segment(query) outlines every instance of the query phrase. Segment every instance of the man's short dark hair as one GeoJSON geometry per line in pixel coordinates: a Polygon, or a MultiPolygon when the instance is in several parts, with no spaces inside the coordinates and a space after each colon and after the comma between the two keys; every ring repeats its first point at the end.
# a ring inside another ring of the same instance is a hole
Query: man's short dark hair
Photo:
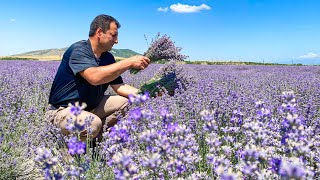
{"type": "Polygon", "coordinates": [[[119,29],[121,25],[120,24],[114,17],[108,15],[102,14],[97,16],[96,16],[94,20],[92,22],[90,26],[89,38],[90,37],[94,36],[94,35],[96,31],[99,27],[103,30],[104,34],[110,27],[110,23],[114,21],[119,29]]]}

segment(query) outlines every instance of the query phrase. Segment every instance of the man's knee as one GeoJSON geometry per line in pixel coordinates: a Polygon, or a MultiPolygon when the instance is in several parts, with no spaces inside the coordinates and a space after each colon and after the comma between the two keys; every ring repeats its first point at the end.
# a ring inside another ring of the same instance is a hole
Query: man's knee
{"type": "Polygon", "coordinates": [[[96,115],[92,113],[87,111],[83,111],[77,116],[76,116],[71,113],[70,114],[70,110],[69,106],[68,108],[62,110],[55,119],[56,119],[56,124],[61,128],[61,132],[66,135],[70,133],[68,128],[67,127],[69,123],[67,119],[71,119],[75,122],[72,123],[77,123],[77,124],[85,127],[85,129],[80,133],[81,137],[88,137],[86,136],[93,137],[93,138],[97,136],[102,127],[102,120],[96,115]],[[89,124],[90,129],[87,129],[86,127],[88,122],[89,124]]]}
{"type": "Polygon", "coordinates": [[[121,110],[127,106],[128,104],[128,99],[122,96],[118,96],[117,99],[117,104],[118,108],[117,109],[121,110]]]}
{"type": "Polygon", "coordinates": [[[102,126],[102,120],[97,116],[96,116],[91,123],[90,127],[92,131],[91,134],[92,132],[92,137],[94,138],[98,135],[101,130],[102,126]]]}

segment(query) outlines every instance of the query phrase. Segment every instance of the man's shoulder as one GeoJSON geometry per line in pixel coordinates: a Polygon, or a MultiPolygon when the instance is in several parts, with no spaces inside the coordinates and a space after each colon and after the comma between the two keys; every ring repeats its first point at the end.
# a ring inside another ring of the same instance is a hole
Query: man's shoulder
{"type": "Polygon", "coordinates": [[[94,55],[91,49],[91,47],[89,43],[85,40],[81,40],[71,45],[66,51],[63,56],[62,61],[68,64],[69,64],[71,60],[79,61],[83,61],[87,59],[88,61],[92,59],[94,59],[94,55]]]}
{"type": "Polygon", "coordinates": [[[89,44],[88,40],[82,40],[73,44],[68,48],[66,52],[69,57],[90,57],[90,58],[94,57],[94,55],[92,51],[90,43],[89,44]]]}
{"type": "Polygon", "coordinates": [[[90,50],[91,47],[90,46],[87,41],[88,40],[82,40],[80,41],[79,41],[73,44],[68,48],[72,50],[78,49],[81,49],[90,50]]]}

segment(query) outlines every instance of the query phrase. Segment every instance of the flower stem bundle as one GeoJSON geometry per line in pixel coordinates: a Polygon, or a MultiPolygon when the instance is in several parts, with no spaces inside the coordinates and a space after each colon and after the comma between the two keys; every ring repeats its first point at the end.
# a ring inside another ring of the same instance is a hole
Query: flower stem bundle
{"type": "Polygon", "coordinates": [[[188,86],[193,84],[197,82],[198,78],[198,76],[196,72],[192,69],[185,66],[179,64],[175,61],[171,61],[163,65],[160,69],[155,75],[155,76],[145,83],[140,87],[140,93],[143,93],[148,92],[150,95],[150,97],[154,97],[158,95],[163,90],[167,91],[168,95],[173,96],[175,93],[176,89],[181,88],[185,90],[186,90],[188,86]]]}

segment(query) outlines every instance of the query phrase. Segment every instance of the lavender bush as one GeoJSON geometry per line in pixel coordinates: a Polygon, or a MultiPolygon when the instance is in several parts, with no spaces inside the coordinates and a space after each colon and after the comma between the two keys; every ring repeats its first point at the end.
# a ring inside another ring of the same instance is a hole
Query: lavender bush
{"type": "MultiPolygon", "coordinates": [[[[44,115],[51,84],[59,62],[15,61],[0,61],[1,66],[0,77],[0,179],[37,179],[41,178],[68,179],[233,179],[319,179],[320,155],[320,83],[320,67],[304,66],[299,67],[289,66],[227,66],[181,65],[182,68],[193,70],[181,72],[177,71],[179,79],[187,79],[194,76],[198,78],[186,87],[178,86],[172,96],[164,90],[162,96],[154,98],[143,95],[132,98],[128,113],[124,116],[120,115],[118,124],[104,132],[102,141],[94,148],[90,147],[90,141],[86,142],[85,154],[83,144],[74,146],[80,142],[76,138],[62,136],[57,129],[48,123],[44,115]]],[[[139,87],[154,76],[165,65],[153,64],[148,69],[132,77],[127,71],[122,78],[129,84],[139,87]]],[[[76,114],[81,108],[74,106],[73,112],[76,114]]]]}

